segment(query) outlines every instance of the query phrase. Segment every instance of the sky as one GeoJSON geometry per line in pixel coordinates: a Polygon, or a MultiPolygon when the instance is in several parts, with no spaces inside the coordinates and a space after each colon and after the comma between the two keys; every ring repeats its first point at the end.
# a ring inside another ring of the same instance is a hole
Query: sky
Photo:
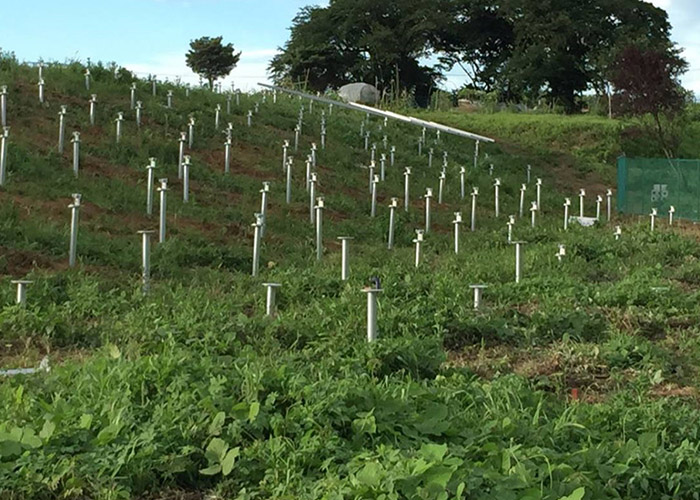
{"type": "MultiPolygon", "coordinates": [[[[100,0],[32,0],[28,1],[2,0],[0,28],[0,49],[14,52],[19,59],[32,62],[40,60],[61,61],[76,59],[118,63],[141,76],[156,74],[159,79],[180,80],[197,84],[199,80],[184,63],[190,40],[203,36],[223,36],[226,43],[231,42],[242,54],[239,64],[223,84],[228,87],[232,84],[244,90],[252,90],[258,82],[268,82],[266,71],[269,61],[288,38],[291,21],[300,8],[309,4],[327,4],[327,0],[100,0]]],[[[691,65],[683,80],[684,86],[700,95],[700,0],[650,0],[654,4],[667,10],[673,28],[672,39],[685,49],[683,55],[691,65]]],[[[449,89],[459,88],[466,80],[456,67],[448,76],[444,86],[449,89]]]]}

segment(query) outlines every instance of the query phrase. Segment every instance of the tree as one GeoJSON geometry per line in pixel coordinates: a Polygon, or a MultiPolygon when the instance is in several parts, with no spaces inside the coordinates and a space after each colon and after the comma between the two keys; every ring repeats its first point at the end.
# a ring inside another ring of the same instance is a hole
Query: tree
{"type": "Polygon", "coordinates": [[[668,52],[631,46],[621,51],[615,61],[611,80],[617,92],[621,109],[625,113],[639,116],[650,115],[653,120],[657,139],[666,156],[670,158],[673,152],[672,138],[666,136],[662,120],[669,121],[684,108],[685,94],[678,80],[681,74],[687,70],[687,63],[676,51],[668,52]]]}
{"type": "Polygon", "coordinates": [[[209,82],[209,88],[213,89],[214,80],[227,76],[239,62],[241,52],[235,53],[233,45],[229,44],[223,45],[221,36],[212,38],[204,37],[190,41],[190,49],[186,55],[186,63],[193,71],[209,82]]]}
{"type": "Polygon", "coordinates": [[[326,7],[305,7],[293,21],[290,38],[271,63],[269,69],[276,82],[300,83],[316,91],[322,91],[356,81],[363,81],[377,85],[383,92],[397,95],[403,92],[412,94],[418,103],[425,104],[440,75],[436,69],[419,62],[430,53],[429,34],[434,29],[431,3],[426,0],[334,0],[326,7]]]}
{"type": "Polygon", "coordinates": [[[430,40],[434,48],[439,51],[447,69],[459,65],[470,77],[472,87],[488,91],[497,90],[503,100],[514,100],[547,98],[552,105],[561,105],[570,113],[579,107],[577,98],[585,91],[593,89],[602,94],[607,85],[609,68],[621,47],[631,43],[642,43],[661,50],[671,50],[670,25],[665,11],[641,0],[437,0],[439,6],[435,13],[441,18],[430,40]]]}

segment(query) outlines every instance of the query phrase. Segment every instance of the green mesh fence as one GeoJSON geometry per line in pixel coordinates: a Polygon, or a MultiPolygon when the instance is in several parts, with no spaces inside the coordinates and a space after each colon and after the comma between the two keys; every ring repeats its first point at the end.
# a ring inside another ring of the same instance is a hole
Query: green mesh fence
{"type": "Polygon", "coordinates": [[[617,208],[620,213],[633,214],[649,214],[652,208],[657,208],[660,215],[666,213],[671,205],[675,207],[677,217],[695,220],[700,220],[700,160],[676,159],[660,159],[619,157],[617,164],[618,181],[617,198],[617,208]]]}

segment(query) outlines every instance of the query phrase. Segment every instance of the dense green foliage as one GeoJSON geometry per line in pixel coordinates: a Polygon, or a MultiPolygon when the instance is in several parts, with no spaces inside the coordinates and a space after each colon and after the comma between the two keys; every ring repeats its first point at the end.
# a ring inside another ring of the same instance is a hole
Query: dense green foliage
{"type": "Polygon", "coordinates": [[[407,91],[419,105],[425,105],[440,76],[458,66],[465,71],[473,88],[497,93],[500,100],[536,103],[543,99],[570,112],[579,108],[578,99],[584,91],[591,90],[603,95],[615,70],[618,54],[629,46],[641,47],[677,57],[670,36],[670,25],[665,11],[642,0],[509,0],[498,2],[491,0],[331,0],[328,6],[304,7],[293,21],[290,38],[269,66],[276,81],[295,84],[321,91],[355,81],[377,84],[380,89],[396,98],[407,91]],[[435,56],[441,63],[433,67],[425,66],[426,56],[435,56]]]}
{"type": "MultiPolygon", "coordinates": [[[[608,143],[599,135],[600,151],[586,152],[574,166],[553,161],[521,123],[522,145],[483,145],[479,164],[472,168],[473,144],[460,138],[427,136],[436,153],[433,169],[415,152],[420,129],[372,118],[366,125],[383,154],[382,135],[397,148],[397,161],[380,187],[380,206],[403,193],[403,166],[413,166],[411,210],[399,212],[395,250],[386,250],[387,209],[370,219],[365,152],[359,134],[362,115],[279,96],[245,95],[225,118],[234,125],[232,174],[224,176],[222,137],[214,128],[214,109],[226,96],[162,84],[175,92],[172,110],[141,81],[138,92],[144,103],[144,125],[138,131],[129,112],[122,144],[115,145],[112,118],[129,105],[128,81],[114,81],[111,72],[93,71],[99,101],[98,124],[91,128],[80,66],[46,67],[47,105],[37,104],[34,70],[6,58],[0,63],[0,84],[9,84],[9,181],[0,193],[0,339],[2,368],[35,363],[48,352],[53,366],[51,373],[2,378],[0,387],[0,497],[14,500],[53,498],[171,498],[178,492],[242,499],[273,498],[506,499],[693,498],[700,489],[700,412],[696,405],[700,245],[681,231],[665,228],[650,235],[646,222],[624,221],[623,239],[615,242],[610,224],[561,231],[561,201],[582,185],[562,185],[561,172],[602,171],[608,143]],[[158,224],[145,215],[145,166],[150,156],[157,159],[159,177],[169,177],[168,242],[154,246],[152,292],[144,298],[139,288],[140,240],[135,231],[158,224]],[[523,281],[513,284],[513,249],[506,242],[505,218],[494,219],[491,165],[502,180],[502,214],[515,213],[527,163],[545,183],[537,228],[518,220],[514,235],[526,241],[523,281]],[[319,152],[320,193],[326,197],[323,259],[316,263],[301,158],[318,135],[322,110],[327,116],[328,148],[319,152]],[[422,227],[424,187],[437,188],[441,150],[449,150],[445,204],[436,206],[421,268],[413,267],[413,229],[422,227]],[[476,233],[463,232],[460,255],[452,251],[452,212],[468,214],[469,202],[459,198],[458,168],[468,166],[468,184],[480,187],[476,233]],[[260,208],[259,188],[262,180],[273,182],[260,278],[250,278],[252,214],[260,208]],[[56,113],[62,103],[69,103],[68,128],[82,130],[83,154],[79,179],[70,173],[71,157],[55,153],[56,113]],[[177,173],[177,136],[191,113],[196,119],[190,203],[182,204],[177,173]],[[294,167],[292,205],[285,205],[281,141],[292,139],[300,105],[305,105],[304,131],[294,167]],[[381,277],[378,342],[364,343],[365,296],[360,289],[375,275],[381,277]],[[69,193],[83,193],[77,270],[66,269],[69,193]],[[339,280],[339,248],[334,237],[351,234],[351,279],[339,280]],[[265,281],[281,282],[277,318],[263,318],[265,281]],[[9,277],[33,278],[26,307],[15,306],[9,277]],[[469,283],[488,283],[482,311],[473,311],[469,283]],[[558,242],[567,244],[567,257],[559,264],[554,256],[558,242]],[[248,129],[245,114],[257,103],[261,106],[248,129]]],[[[585,135],[585,119],[556,118],[556,128],[541,141],[553,141],[562,127],[569,135],[585,135]]],[[[482,134],[497,126],[498,114],[470,123],[482,134]]],[[[580,178],[595,196],[593,178],[580,178]]]]}
{"type": "Polygon", "coordinates": [[[228,75],[240,60],[241,52],[236,53],[232,44],[222,44],[222,36],[212,38],[210,37],[201,37],[190,42],[190,49],[186,55],[186,64],[196,73],[207,80],[209,84],[209,89],[213,89],[214,81],[228,75]]]}

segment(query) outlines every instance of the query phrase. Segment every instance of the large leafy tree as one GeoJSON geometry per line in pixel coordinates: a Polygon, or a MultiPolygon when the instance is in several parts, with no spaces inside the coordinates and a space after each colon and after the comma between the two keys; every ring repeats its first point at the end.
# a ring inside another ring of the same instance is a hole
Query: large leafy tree
{"type": "Polygon", "coordinates": [[[441,54],[446,67],[461,66],[468,75],[474,87],[489,91],[497,90],[503,99],[545,99],[570,111],[577,109],[576,97],[584,91],[593,89],[602,94],[609,79],[610,67],[617,54],[624,46],[637,43],[663,51],[673,50],[669,36],[670,28],[666,12],[642,0],[470,0],[439,0],[438,14],[442,19],[432,37],[432,44],[441,54]]]}
{"type": "Polygon", "coordinates": [[[642,116],[647,115],[653,119],[656,136],[660,146],[669,158],[673,155],[674,145],[673,137],[669,137],[663,124],[668,122],[685,107],[685,93],[679,82],[679,77],[687,68],[687,62],[675,52],[667,52],[651,49],[643,49],[636,46],[630,46],[619,52],[612,69],[612,82],[617,91],[620,108],[623,113],[642,116]]]}
{"type": "Polygon", "coordinates": [[[239,61],[241,52],[236,53],[232,44],[222,44],[222,36],[212,38],[208,37],[199,38],[190,42],[190,49],[186,55],[186,64],[196,73],[207,80],[209,84],[209,88],[213,89],[214,80],[227,76],[233,69],[239,61]]]}
{"type": "Polygon", "coordinates": [[[355,81],[364,81],[378,85],[382,91],[397,94],[403,91],[411,92],[419,102],[427,102],[430,91],[439,75],[436,69],[419,62],[430,54],[429,35],[433,28],[430,2],[426,0],[388,0],[381,2],[374,0],[332,0],[328,7],[303,8],[293,22],[290,38],[281,51],[271,62],[270,71],[276,82],[284,81],[303,84],[314,90],[321,91],[355,81]]]}

